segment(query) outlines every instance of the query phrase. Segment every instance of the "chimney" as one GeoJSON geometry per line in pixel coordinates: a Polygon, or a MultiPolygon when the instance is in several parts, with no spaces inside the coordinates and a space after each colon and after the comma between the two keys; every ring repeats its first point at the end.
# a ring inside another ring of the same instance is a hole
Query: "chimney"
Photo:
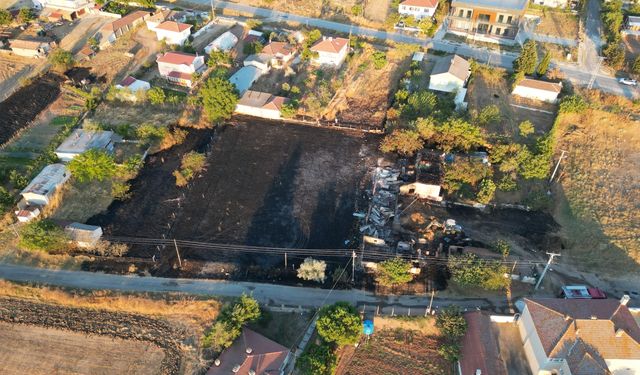
{"type": "Polygon", "coordinates": [[[246,351],[246,354],[250,354],[252,353],[252,349],[251,347],[247,347],[245,351],[246,351]]]}
{"type": "Polygon", "coordinates": [[[620,301],[620,304],[626,306],[630,300],[630,296],[626,294],[624,295],[623,295],[620,301]]]}
{"type": "Polygon", "coordinates": [[[221,361],[218,357],[214,362],[215,366],[218,367],[220,366],[221,362],[221,361]]]}
{"type": "Polygon", "coordinates": [[[248,375],[256,375],[256,374],[255,370],[251,369],[248,371],[248,375]]]}
{"type": "Polygon", "coordinates": [[[619,328],[617,329],[615,334],[617,338],[623,337],[622,336],[624,332],[625,331],[621,328],[619,328]]]}
{"type": "Polygon", "coordinates": [[[476,369],[475,374],[476,375],[482,375],[482,370],[480,369],[476,369]]]}
{"type": "Polygon", "coordinates": [[[241,366],[237,364],[237,365],[234,366],[232,370],[233,373],[238,373],[239,370],[241,366]]]}

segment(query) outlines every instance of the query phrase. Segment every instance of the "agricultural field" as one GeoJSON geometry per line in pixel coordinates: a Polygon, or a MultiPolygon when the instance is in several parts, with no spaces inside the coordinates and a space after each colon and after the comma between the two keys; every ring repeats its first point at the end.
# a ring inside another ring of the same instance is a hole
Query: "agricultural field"
{"type": "Polygon", "coordinates": [[[583,266],[613,273],[628,272],[638,272],[640,260],[640,242],[637,232],[640,222],[638,206],[640,191],[637,187],[640,183],[640,162],[638,158],[640,147],[640,125],[637,106],[622,97],[607,96],[594,91],[586,94],[593,107],[579,114],[575,113],[561,115],[557,131],[558,143],[557,148],[568,151],[559,176],[560,185],[555,193],[557,205],[556,218],[563,227],[569,242],[569,252],[573,261],[583,266]]]}
{"type": "Polygon", "coordinates": [[[0,53],[0,101],[8,97],[19,84],[22,79],[27,77],[30,72],[32,72],[37,62],[32,59],[19,56],[11,55],[4,53],[0,53]]]}

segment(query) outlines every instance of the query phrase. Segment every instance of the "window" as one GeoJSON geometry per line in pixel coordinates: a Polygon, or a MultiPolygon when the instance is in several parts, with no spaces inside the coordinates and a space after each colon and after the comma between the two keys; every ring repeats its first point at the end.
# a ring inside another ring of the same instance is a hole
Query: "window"
{"type": "Polygon", "coordinates": [[[462,17],[460,18],[464,17],[464,10],[460,9],[458,15],[458,17],[462,17]]]}
{"type": "Polygon", "coordinates": [[[471,18],[472,12],[471,10],[467,10],[467,17],[465,18],[471,18]]]}
{"type": "Polygon", "coordinates": [[[502,35],[502,29],[500,28],[496,28],[495,34],[498,35],[502,35]]]}
{"type": "Polygon", "coordinates": [[[489,22],[490,20],[490,15],[486,14],[482,14],[478,15],[478,20],[481,21],[489,22]]]}
{"type": "Polygon", "coordinates": [[[503,23],[504,21],[504,15],[499,15],[498,18],[498,23],[503,23]]]}
{"type": "Polygon", "coordinates": [[[511,24],[513,19],[513,18],[512,16],[508,16],[507,21],[507,23],[511,24]]]}

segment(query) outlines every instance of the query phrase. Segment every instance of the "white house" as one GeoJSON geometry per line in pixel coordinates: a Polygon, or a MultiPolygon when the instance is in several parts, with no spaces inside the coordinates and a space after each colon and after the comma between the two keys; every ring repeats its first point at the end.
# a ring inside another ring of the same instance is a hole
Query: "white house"
{"type": "Polygon", "coordinates": [[[412,16],[416,19],[421,19],[427,17],[433,17],[437,8],[438,4],[438,0],[405,0],[399,4],[398,12],[402,15],[408,16],[412,16]]]}
{"type": "Polygon", "coordinates": [[[285,97],[275,96],[269,93],[248,90],[240,99],[236,107],[235,112],[238,113],[252,116],[273,119],[280,119],[282,106],[289,100],[285,97]]]}
{"type": "Polygon", "coordinates": [[[192,25],[184,23],[173,21],[164,21],[155,27],[153,30],[156,34],[157,40],[161,41],[165,40],[167,44],[172,45],[178,45],[182,46],[188,39],[191,33],[191,29],[192,25]]]}
{"type": "Polygon", "coordinates": [[[554,298],[524,299],[525,307],[518,322],[518,326],[526,357],[533,375],[544,375],[561,374],[572,375],[595,374],[630,375],[640,374],[640,328],[626,305],[629,300],[629,296],[624,296],[620,301],[612,299],[560,299],[554,298]]]}
{"type": "Polygon", "coordinates": [[[30,40],[16,39],[9,39],[9,46],[14,54],[21,56],[38,58],[47,56],[51,49],[51,43],[47,41],[30,40]]]}
{"type": "Polygon", "coordinates": [[[518,83],[511,94],[530,99],[539,100],[552,103],[556,103],[559,95],[562,89],[562,82],[555,83],[537,80],[529,78],[525,78],[518,83]]]}
{"type": "Polygon", "coordinates": [[[70,173],[64,164],[52,164],[47,166],[22,190],[21,194],[25,202],[31,205],[37,205],[44,206],[48,204],[55,193],[70,177],[70,173]]]}
{"type": "Polygon", "coordinates": [[[205,69],[205,65],[204,56],[199,56],[191,54],[179,52],[167,52],[157,59],[159,73],[164,78],[177,84],[189,87],[193,85],[192,77],[194,73],[198,73],[205,69]]]}
{"type": "Polygon", "coordinates": [[[468,61],[457,55],[452,55],[438,59],[430,75],[429,89],[438,91],[449,92],[460,91],[465,85],[470,75],[470,65],[468,61]]]}
{"type": "Polygon", "coordinates": [[[232,75],[229,79],[230,82],[235,85],[236,88],[240,95],[243,95],[259,77],[263,75],[266,72],[254,66],[245,66],[232,75]]]}
{"type": "Polygon", "coordinates": [[[102,236],[103,235],[103,231],[101,227],[74,222],[64,227],[64,231],[71,241],[72,241],[79,247],[87,248],[96,245],[102,236]]]}
{"type": "Polygon", "coordinates": [[[127,76],[127,77],[120,82],[120,83],[115,85],[116,89],[121,90],[118,94],[119,98],[132,101],[136,101],[138,98],[137,94],[140,92],[144,92],[148,91],[151,87],[149,82],[137,79],[131,76],[127,76]]]}
{"type": "Polygon", "coordinates": [[[209,54],[213,51],[221,51],[226,52],[231,50],[239,41],[238,37],[229,31],[227,31],[221,35],[210,43],[204,48],[205,53],[209,54]]]}
{"type": "Polygon", "coordinates": [[[287,43],[283,42],[271,42],[262,49],[261,53],[267,55],[271,57],[271,66],[278,68],[284,67],[295,55],[295,50],[293,46],[287,43]]]}
{"type": "Polygon", "coordinates": [[[254,54],[249,56],[244,60],[243,64],[245,67],[249,66],[253,66],[261,70],[266,73],[270,70],[271,57],[266,54],[260,53],[258,54],[254,54]]]}
{"type": "Polygon", "coordinates": [[[70,136],[65,139],[62,143],[55,151],[56,154],[61,161],[68,162],[82,153],[91,149],[98,149],[110,152],[113,150],[113,141],[114,133],[111,131],[93,131],[81,129],[76,129],[70,136]]]}
{"type": "Polygon", "coordinates": [[[533,3],[539,5],[558,8],[566,8],[568,0],[532,0],[533,3]]]}
{"type": "Polygon", "coordinates": [[[316,42],[310,49],[311,51],[315,52],[319,55],[313,59],[313,62],[320,65],[340,66],[346,57],[348,52],[349,40],[344,38],[323,37],[320,41],[316,42]]]}

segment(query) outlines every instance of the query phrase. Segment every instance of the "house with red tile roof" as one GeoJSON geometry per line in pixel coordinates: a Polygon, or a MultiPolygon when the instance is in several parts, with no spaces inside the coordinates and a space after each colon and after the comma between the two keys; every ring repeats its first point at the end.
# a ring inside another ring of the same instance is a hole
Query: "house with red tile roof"
{"type": "Polygon", "coordinates": [[[100,48],[105,48],[114,43],[116,39],[128,32],[140,24],[144,22],[145,19],[149,17],[151,13],[144,11],[135,11],[133,12],[102,27],[102,28],[96,36],[98,40],[100,48]]]}
{"type": "Polygon", "coordinates": [[[474,311],[463,314],[467,324],[467,329],[462,340],[460,359],[458,362],[458,371],[460,375],[474,375],[478,374],[487,375],[507,375],[507,368],[500,354],[498,340],[495,333],[493,331],[490,316],[480,311],[474,311]]]}
{"type": "Polygon", "coordinates": [[[433,17],[437,8],[438,4],[438,0],[405,0],[399,4],[398,12],[402,15],[407,16],[412,16],[416,19],[421,19],[427,17],[433,17]]]}
{"type": "Polygon", "coordinates": [[[182,46],[188,39],[191,33],[192,25],[184,23],[173,21],[164,21],[155,27],[153,30],[156,34],[157,40],[161,41],[164,40],[167,44],[172,45],[178,45],[182,46]]]}
{"type": "Polygon", "coordinates": [[[310,49],[312,51],[317,53],[317,57],[313,58],[314,63],[321,65],[335,66],[336,67],[340,66],[346,57],[348,52],[349,40],[344,38],[323,37],[323,38],[314,44],[310,49]]]}
{"type": "Polygon", "coordinates": [[[194,73],[199,73],[205,69],[205,65],[204,56],[200,56],[181,52],[166,52],[166,53],[158,57],[157,62],[160,76],[174,83],[185,86],[190,87],[194,84],[192,78],[194,73]]]}
{"type": "Polygon", "coordinates": [[[525,352],[531,371],[535,375],[563,374],[568,375],[627,375],[640,374],[640,328],[626,305],[630,298],[626,295],[622,300],[604,299],[553,299],[545,298],[524,300],[525,308],[518,322],[519,329],[525,352]]]}
{"type": "Polygon", "coordinates": [[[284,67],[286,63],[290,61],[295,55],[295,50],[293,46],[288,43],[284,42],[271,42],[262,49],[261,53],[271,56],[271,66],[278,68],[284,67]]]}
{"type": "Polygon", "coordinates": [[[284,374],[284,368],[288,360],[290,351],[289,349],[247,328],[243,328],[240,337],[216,359],[213,366],[207,371],[207,375],[224,375],[228,374],[247,375],[252,374],[256,375],[269,374],[277,375],[284,374]]]}
{"type": "Polygon", "coordinates": [[[562,82],[551,82],[533,79],[531,78],[525,78],[518,82],[515,86],[511,94],[530,99],[538,100],[552,103],[556,103],[559,95],[562,89],[562,82]]]}
{"type": "Polygon", "coordinates": [[[240,99],[234,112],[251,116],[273,119],[280,119],[282,106],[289,101],[287,98],[279,96],[275,96],[269,93],[247,90],[240,99]]]}

